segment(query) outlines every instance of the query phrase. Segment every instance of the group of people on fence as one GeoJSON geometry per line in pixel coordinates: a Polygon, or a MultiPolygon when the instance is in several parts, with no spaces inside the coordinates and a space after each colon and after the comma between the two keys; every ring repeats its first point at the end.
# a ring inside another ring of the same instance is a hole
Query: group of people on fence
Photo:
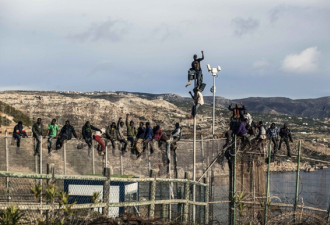
{"type": "Polygon", "coordinates": [[[261,151],[265,151],[265,140],[268,139],[273,142],[273,150],[272,154],[274,157],[279,149],[280,151],[283,141],[286,145],[287,151],[287,156],[291,158],[291,153],[289,141],[293,142],[291,132],[286,123],[283,126],[280,130],[277,128],[275,123],[272,123],[267,130],[265,126],[262,121],[253,121],[251,114],[248,112],[243,103],[239,103],[242,105],[236,104],[234,108],[232,104],[228,105],[228,109],[233,112],[230,121],[229,130],[225,133],[226,139],[226,144],[224,145],[224,149],[232,143],[232,139],[234,135],[242,139],[242,149],[247,145],[251,146],[252,140],[256,140],[257,144],[261,146],[261,151]],[[279,138],[280,136],[280,141],[278,145],[277,143],[279,138]]]}
{"type": "MultiPolygon", "coordinates": [[[[175,129],[170,133],[163,132],[159,125],[152,127],[149,121],[145,123],[140,122],[138,129],[133,120],[129,121],[129,114],[127,114],[125,123],[121,117],[120,117],[117,123],[113,122],[105,129],[100,129],[93,125],[87,120],[82,129],[82,138],[86,143],[89,149],[92,147],[92,140],[94,140],[98,143],[97,148],[99,154],[103,156],[106,146],[109,141],[115,150],[116,142],[118,142],[122,145],[120,149],[122,153],[127,152],[128,141],[130,142],[129,147],[133,153],[137,155],[137,159],[145,152],[151,142],[150,149],[150,153],[154,153],[153,142],[157,142],[160,146],[165,142],[168,161],[170,160],[170,150],[176,150],[177,146],[176,145],[182,135],[182,129],[179,123],[175,123],[175,129]],[[126,127],[126,135],[125,132],[125,125],[126,127]],[[105,143],[103,140],[104,137],[105,143]]],[[[50,156],[53,149],[53,140],[56,140],[55,150],[61,149],[65,140],[71,140],[73,136],[74,138],[79,139],[73,126],[71,125],[69,120],[66,121],[64,126],[59,131],[59,127],[56,122],[55,118],[48,124],[46,136],[48,137],[48,153],[50,156]]],[[[44,130],[41,118],[37,118],[37,122],[33,124],[32,129],[33,136],[36,141],[34,152],[35,155],[39,154],[41,141],[40,137],[44,135],[44,130]]],[[[20,120],[14,128],[13,137],[16,141],[18,147],[20,147],[20,139],[28,136],[23,128],[23,124],[20,120]]],[[[83,148],[82,142],[76,147],[79,149],[83,148]]]]}

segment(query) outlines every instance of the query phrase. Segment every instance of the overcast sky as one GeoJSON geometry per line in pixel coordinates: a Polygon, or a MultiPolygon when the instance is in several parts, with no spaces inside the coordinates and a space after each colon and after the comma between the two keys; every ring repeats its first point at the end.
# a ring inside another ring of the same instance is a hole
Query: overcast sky
{"type": "Polygon", "coordinates": [[[217,91],[215,95],[230,98],[239,98],[255,96],[281,96],[293,98],[309,98],[330,96],[330,0],[292,0],[288,1],[266,0],[177,0],[173,1],[143,0],[122,0],[118,1],[102,0],[0,0],[0,90],[9,90],[16,89],[27,90],[128,91],[156,93],[175,93],[186,96],[191,88],[184,88],[187,81],[187,71],[191,64],[193,54],[201,55],[199,51],[204,50],[206,59],[202,62],[204,81],[208,84],[203,95],[211,95],[212,78],[205,65],[210,64],[214,67],[219,65],[223,68],[216,80],[217,91]]]}

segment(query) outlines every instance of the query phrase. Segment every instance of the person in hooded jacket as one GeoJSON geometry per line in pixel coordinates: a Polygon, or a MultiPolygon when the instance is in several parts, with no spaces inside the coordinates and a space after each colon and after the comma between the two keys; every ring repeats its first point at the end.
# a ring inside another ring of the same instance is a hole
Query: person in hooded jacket
{"type": "Polygon", "coordinates": [[[71,140],[73,135],[76,139],[77,137],[77,135],[73,126],[71,125],[69,120],[67,120],[61,130],[58,136],[56,143],[56,150],[57,150],[61,149],[65,140],[71,140]]]}
{"type": "Polygon", "coordinates": [[[33,124],[32,128],[33,136],[35,140],[37,143],[34,150],[34,155],[35,155],[39,154],[41,141],[40,136],[42,136],[43,130],[43,126],[41,118],[38,118],[36,123],[33,124]]]}
{"type": "Polygon", "coordinates": [[[124,143],[123,144],[121,151],[123,152],[126,152],[127,144],[128,144],[126,138],[125,140],[124,131],[124,123],[121,117],[120,117],[117,123],[117,130],[118,140],[120,143],[124,143]]]}
{"type": "Polygon", "coordinates": [[[290,129],[288,128],[286,122],[280,130],[280,134],[279,132],[280,138],[281,136],[279,147],[279,151],[281,148],[281,146],[283,142],[286,144],[287,150],[287,156],[290,157],[291,157],[291,153],[290,148],[289,139],[292,143],[293,141],[290,129]]]}
{"type": "Polygon", "coordinates": [[[132,150],[135,144],[136,139],[137,131],[136,127],[134,126],[134,122],[132,119],[129,123],[128,120],[129,114],[126,114],[126,119],[127,135],[127,140],[130,141],[132,150]]]}
{"type": "Polygon", "coordinates": [[[143,149],[143,143],[145,135],[145,131],[144,124],[143,122],[140,122],[137,132],[136,139],[137,139],[136,144],[137,158],[138,158],[142,155],[143,149]]]}
{"type": "Polygon", "coordinates": [[[87,144],[90,149],[92,146],[92,130],[101,132],[102,131],[98,128],[92,125],[91,125],[89,121],[86,121],[85,125],[82,128],[82,134],[83,138],[87,144]]]}
{"type": "Polygon", "coordinates": [[[14,128],[13,133],[13,137],[16,141],[17,146],[19,149],[20,145],[20,143],[22,136],[23,138],[28,137],[24,129],[23,130],[23,125],[22,121],[19,121],[17,125],[14,128]]]}
{"type": "Polygon", "coordinates": [[[112,145],[113,149],[115,149],[115,142],[118,138],[116,123],[114,122],[112,122],[111,125],[109,125],[106,129],[106,138],[110,140],[112,145]]]}

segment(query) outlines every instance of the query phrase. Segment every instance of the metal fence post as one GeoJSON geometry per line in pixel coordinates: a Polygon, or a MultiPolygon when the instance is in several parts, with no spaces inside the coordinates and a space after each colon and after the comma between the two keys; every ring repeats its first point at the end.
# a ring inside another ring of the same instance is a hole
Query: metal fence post
{"type": "Polygon", "coordinates": [[[106,145],[105,152],[105,168],[109,167],[108,166],[108,148],[107,143],[108,145],[107,141],[105,141],[106,145]]]}
{"type": "Polygon", "coordinates": [[[185,184],[185,202],[186,200],[184,207],[184,215],[183,219],[184,223],[187,223],[188,222],[189,214],[189,203],[190,187],[190,183],[189,178],[190,180],[190,174],[187,172],[185,172],[185,179],[187,179],[187,182],[185,184]]]}
{"type": "Polygon", "coordinates": [[[264,224],[267,224],[268,207],[269,190],[270,186],[269,184],[270,180],[270,171],[271,155],[271,141],[269,142],[268,151],[268,160],[267,171],[267,175],[266,192],[266,196],[265,207],[264,220],[264,224]]]}
{"type": "Polygon", "coordinates": [[[236,198],[235,200],[236,192],[236,170],[237,164],[236,166],[237,160],[237,137],[235,134],[234,139],[234,158],[233,179],[233,183],[232,200],[233,204],[232,205],[233,215],[232,213],[233,218],[232,219],[233,223],[231,224],[235,225],[236,221],[236,198]]]}
{"type": "Polygon", "coordinates": [[[40,145],[40,155],[39,164],[40,162],[39,169],[39,173],[42,174],[43,172],[42,167],[43,159],[42,144],[42,137],[40,137],[41,144],[40,145]]]}
{"type": "Polygon", "coordinates": [[[298,200],[299,188],[299,184],[300,168],[300,161],[301,145],[301,141],[300,139],[298,149],[297,164],[296,181],[296,189],[295,196],[294,211],[295,213],[294,218],[294,222],[296,222],[296,215],[298,200]]]}
{"type": "MultiPolygon", "coordinates": [[[[6,170],[8,173],[9,169],[9,158],[8,143],[8,138],[7,136],[8,134],[6,129],[5,134],[5,149],[6,165],[6,170]]],[[[7,196],[7,200],[9,203],[10,199],[10,192],[9,177],[6,177],[6,182],[7,196]]]]}
{"type": "Polygon", "coordinates": [[[111,168],[104,168],[103,173],[103,174],[107,179],[108,180],[104,181],[103,188],[103,202],[106,203],[106,206],[103,211],[103,215],[108,216],[109,214],[110,195],[110,181],[111,171],[112,173],[111,168]]]}
{"type": "Polygon", "coordinates": [[[150,183],[149,190],[149,198],[151,202],[150,206],[149,207],[149,216],[150,218],[154,218],[155,204],[156,187],[156,174],[154,170],[150,170],[150,177],[155,179],[150,183]]]}
{"type": "Polygon", "coordinates": [[[92,173],[95,174],[95,155],[94,150],[93,139],[92,141],[92,173]]]}
{"type": "Polygon", "coordinates": [[[204,183],[208,184],[208,186],[203,187],[205,188],[204,199],[205,197],[205,200],[206,204],[205,209],[204,223],[207,224],[209,224],[209,187],[209,183],[207,178],[204,178],[204,183]]]}
{"type": "Polygon", "coordinates": [[[66,170],[67,162],[66,155],[67,157],[66,148],[66,141],[64,141],[63,151],[64,165],[64,175],[66,175],[66,170]]]}

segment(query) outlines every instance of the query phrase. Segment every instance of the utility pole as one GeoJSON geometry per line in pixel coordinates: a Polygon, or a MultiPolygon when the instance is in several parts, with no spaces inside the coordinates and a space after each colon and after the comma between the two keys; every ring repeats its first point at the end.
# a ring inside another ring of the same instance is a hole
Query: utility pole
{"type": "Polygon", "coordinates": [[[221,67],[219,66],[216,68],[211,68],[210,64],[208,64],[207,67],[209,72],[211,72],[213,77],[213,85],[210,91],[213,93],[213,112],[212,117],[213,115],[212,126],[212,136],[214,139],[215,133],[215,96],[216,90],[215,79],[218,75],[216,74],[221,71],[221,67]]]}

